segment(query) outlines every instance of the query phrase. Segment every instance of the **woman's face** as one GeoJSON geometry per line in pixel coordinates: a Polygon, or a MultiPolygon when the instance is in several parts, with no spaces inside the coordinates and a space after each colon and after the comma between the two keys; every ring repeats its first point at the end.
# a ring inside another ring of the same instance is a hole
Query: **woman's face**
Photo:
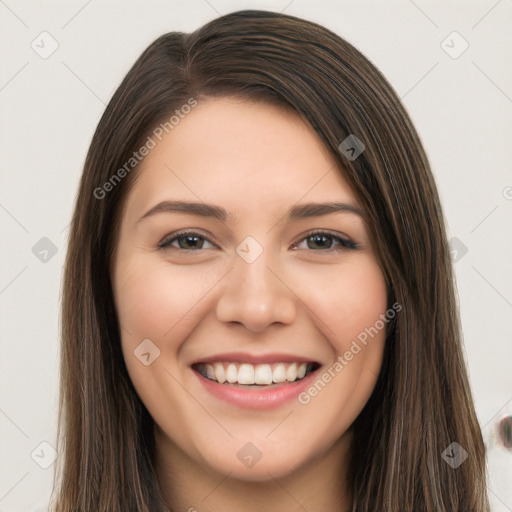
{"type": "Polygon", "coordinates": [[[225,98],[203,101],[159,140],[142,162],[139,177],[125,203],[113,269],[113,285],[126,365],[135,388],[155,422],[157,449],[183,464],[206,468],[241,479],[262,480],[284,476],[311,463],[336,459],[347,448],[348,430],[372,393],[380,369],[385,339],[386,286],[361,215],[358,201],[315,132],[294,114],[267,104],[225,98]],[[319,205],[328,203],[345,205],[330,210],[319,205]]]}

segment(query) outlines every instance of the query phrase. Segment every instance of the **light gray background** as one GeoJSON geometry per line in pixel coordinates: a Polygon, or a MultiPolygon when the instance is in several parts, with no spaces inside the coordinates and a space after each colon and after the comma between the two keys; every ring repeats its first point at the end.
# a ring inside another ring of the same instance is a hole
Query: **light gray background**
{"type": "Polygon", "coordinates": [[[505,483],[512,480],[512,454],[498,449],[492,437],[496,420],[505,412],[512,413],[512,349],[510,323],[512,316],[512,243],[511,230],[512,208],[512,70],[512,0],[451,1],[397,0],[387,2],[318,0],[248,1],[221,0],[83,1],[56,1],[0,0],[0,141],[1,155],[0,222],[4,249],[0,253],[1,364],[0,369],[0,512],[41,511],[49,499],[53,467],[39,467],[52,461],[51,448],[42,442],[55,446],[59,343],[58,333],[60,281],[73,202],[86,151],[99,118],[119,82],[146,46],[163,33],[175,30],[189,32],[221,14],[249,7],[279,11],[320,22],[354,44],[383,71],[403,100],[423,140],[436,177],[450,233],[468,249],[466,255],[459,251],[456,269],[466,353],[478,416],[489,451],[493,511],[512,512],[512,497],[505,483]],[[33,254],[32,247],[45,236],[58,248],[54,257],[33,254]],[[59,45],[53,54],[44,59],[31,47],[31,43],[41,52],[51,50],[51,38],[39,35],[46,30],[59,45]],[[456,31],[470,44],[458,58],[451,58],[464,46],[456,31]]]}

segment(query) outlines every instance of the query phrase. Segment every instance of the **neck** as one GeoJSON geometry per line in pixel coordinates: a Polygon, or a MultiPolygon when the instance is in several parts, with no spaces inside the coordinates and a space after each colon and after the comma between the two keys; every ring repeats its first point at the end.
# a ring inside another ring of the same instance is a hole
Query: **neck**
{"type": "Polygon", "coordinates": [[[321,510],[325,512],[349,512],[351,508],[351,494],[347,484],[347,466],[350,450],[351,432],[347,432],[325,453],[321,454],[314,460],[290,474],[279,478],[273,477],[270,471],[268,479],[261,481],[250,481],[237,479],[230,474],[222,474],[190,457],[168,438],[159,428],[155,426],[156,459],[156,471],[161,490],[167,503],[173,512],[240,512],[297,512],[307,510],[321,510]]]}

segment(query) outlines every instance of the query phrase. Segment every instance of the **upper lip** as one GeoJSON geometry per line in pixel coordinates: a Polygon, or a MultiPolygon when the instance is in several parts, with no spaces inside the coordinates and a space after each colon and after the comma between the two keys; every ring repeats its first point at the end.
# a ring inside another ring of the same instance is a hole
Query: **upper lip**
{"type": "Polygon", "coordinates": [[[256,364],[268,364],[284,362],[315,363],[319,364],[315,359],[302,357],[296,355],[281,353],[255,354],[236,352],[232,352],[230,353],[225,353],[199,358],[192,362],[191,365],[202,363],[227,362],[234,362],[256,364]]]}

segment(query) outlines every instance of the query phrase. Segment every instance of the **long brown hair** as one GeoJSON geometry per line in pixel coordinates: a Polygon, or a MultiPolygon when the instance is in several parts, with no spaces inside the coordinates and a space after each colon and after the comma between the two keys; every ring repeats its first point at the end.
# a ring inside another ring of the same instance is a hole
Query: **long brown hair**
{"type": "Polygon", "coordinates": [[[115,183],[112,179],[159,124],[191,99],[228,95],[263,101],[292,109],[312,126],[338,163],[368,214],[368,227],[388,287],[389,303],[398,302],[403,308],[388,333],[382,368],[373,394],[355,422],[349,481],[353,496],[352,512],[488,512],[485,450],[472,399],[463,354],[452,267],[439,198],[421,141],[396,93],[375,66],[349,43],[320,25],[291,16],[265,11],[247,10],[221,16],[190,34],[174,32],[161,36],[144,51],[117,89],[98,125],[85,162],[71,226],[62,293],[60,406],[58,427],[60,460],[55,470],[55,512],[162,512],[167,510],[155,474],[152,420],[130,381],[120,347],[120,332],[112,293],[110,272],[124,200],[136,178],[137,166],[115,183]],[[444,450],[455,441],[469,454],[466,460],[455,469],[442,458],[444,450]],[[352,133],[366,146],[359,158],[351,159],[338,147],[352,133]]]}

